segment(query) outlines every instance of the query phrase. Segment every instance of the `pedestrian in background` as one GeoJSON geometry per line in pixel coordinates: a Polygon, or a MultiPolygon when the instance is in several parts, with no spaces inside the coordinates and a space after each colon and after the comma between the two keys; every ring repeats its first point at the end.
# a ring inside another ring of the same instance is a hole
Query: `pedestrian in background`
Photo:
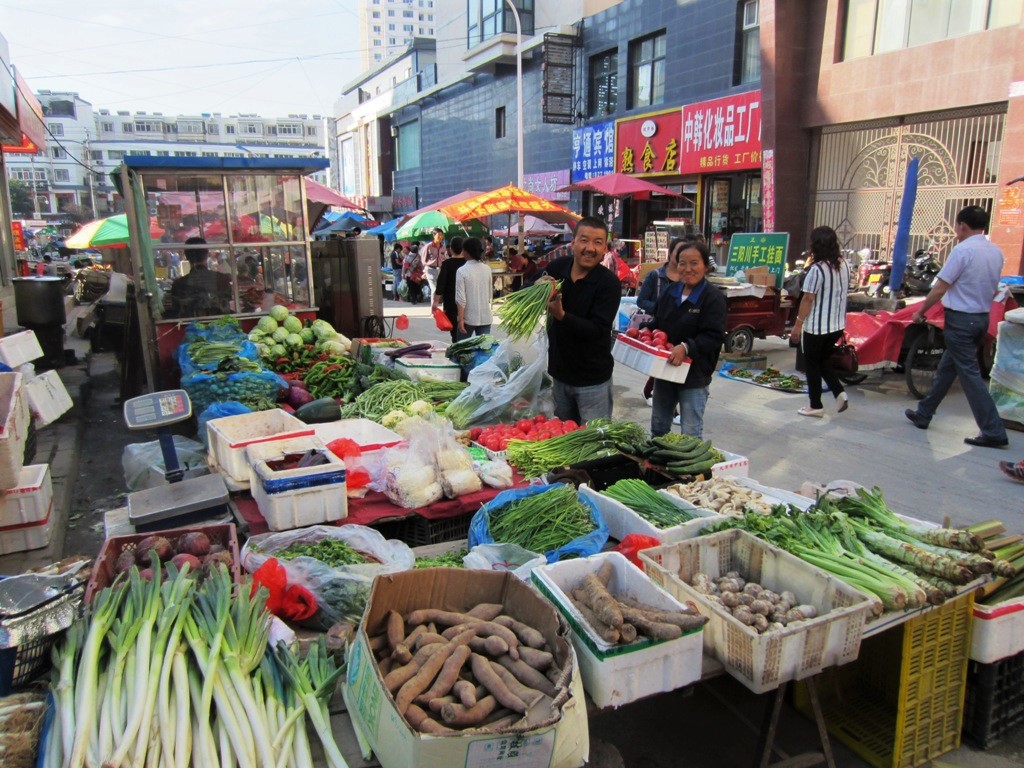
{"type": "Polygon", "coordinates": [[[434,228],[432,235],[432,240],[422,247],[419,254],[425,271],[426,281],[429,286],[429,292],[431,296],[435,293],[437,277],[442,264],[448,256],[448,252],[444,244],[444,231],[440,228],[434,228]]]}
{"type": "MultiPolygon", "coordinates": [[[[668,261],[646,275],[641,285],[636,301],[638,309],[645,314],[653,318],[656,310],[658,301],[664,290],[671,284],[679,280],[678,267],[678,257],[682,250],[682,245],[690,241],[685,238],[676,238],[669,244],[668,253],[668,261]]],[[[643,389],[643,397],[649,406],[653,406],[653,393],[654,379],[649,377],[643,389]]]]}
{"type": "Polygon", "coordinates": [[[1000,249],[985,237],[990,215],[980,206],[972,205],[962,209],[956,216],[954,230],[958,241],[937,276],[935,284],[912,317],[913,322],[923,324],[927,310],[940,301],[945,309],[944,328],[945,349],[938,365],[932,387],[915,409],[907,409],[904,414],[918,428],[927,429],[940,404],[948,392],[954,380],[958,378],[980,432],[978,436],[965,438],[963,442],[973,446],[1003,448],[1009,445],[1007,433],[993,400],[982,378],[978,361],[978,350],[989,328],[989,315],[1005,259],[1000,249]]]}
{"type": "Polygon", "coordinates": [[[453,343],[459,339],[458,322],[458,310],[456,302],[456,272],[466,264],[463,248],[465,239],[460,236],[456,236],[451,239],[449,247],[450,257],[444,261],[440,268],[432,301],[432,311],[440,307],[452,325],[451,333],[451,339],[453,343]]]}
{"type": "Polygon", "coordinates": [[[478,238],[468,238],[463,245],[466,263],[455,274],[455,301],[457,309],[457,320],[458,340],[490,333],[492,321],[491,303],[493,294],[493,274],[488,264],[483,261],[484,247],[478,238]]]}
{"type": "Polygon", "coordinates": [[[799,415],[820,418],[825,414],[822,402],[822,378],[826,381],[837,405],[837,412],[844,412],[848,407],[848,396],[831,363],[831,357],[836,344],[845,329],[846,307],[850,278],[850,267],[843,258],[835,231],[826,225],[812,230],[810,248],[814,263],[807,272],[803,286],[803,293],[791,335],[799,340],[805,361],[809,401],[809,405],[798,409],[799,415]]]}
{"type": "Polygon", "coordinates": [[[423,298],[423,287],[426,282],[425,271],[419,251],[414,248],[410,248],[403,259],[402,276],[407,288],[407,297],[410,303],[414,305],[419,303],[423,298]]]}

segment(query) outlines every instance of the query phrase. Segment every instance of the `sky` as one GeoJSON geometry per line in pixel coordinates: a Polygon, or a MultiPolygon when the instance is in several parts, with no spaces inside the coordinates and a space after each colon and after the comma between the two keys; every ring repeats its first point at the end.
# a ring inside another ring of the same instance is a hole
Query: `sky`
{"type": "Polygon", "coordinates": [[[267,118],[291,114],[330,115],[341,88],[360,74],[357,0],[286,0],[272,3],[263,0],[0,0],[0,34],[8,41],[10,59],[33,90],[75,91],[96,109],[160,112],[167,115],[219,112],[223,114],[255,113],[267,118]]]}

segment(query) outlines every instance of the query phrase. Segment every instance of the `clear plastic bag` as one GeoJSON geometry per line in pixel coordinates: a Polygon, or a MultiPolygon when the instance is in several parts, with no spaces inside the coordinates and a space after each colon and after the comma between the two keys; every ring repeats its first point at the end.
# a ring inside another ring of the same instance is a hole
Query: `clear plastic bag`
{"type": "Polygon", "coordinates": [[[466,569],[500,571],[512,571],[521,581],[529,582],[534,568],[545,565],[547,561],[544,555],[533,552],[514,544],[481,544],[476,546],[463,557],[463,564],[466,569]]]}
{"type": "MultiPolygon", "coordinates": [[[[125,447],[122,456],[122,463],[126,485],[129,491],[136,491],[158,486],[166,482],[163,477],[165,470],[163,455],[159,440],[150,442],[130,444],[125,447]]],[[[206,458],[206,449],[201,443],[179,435],[174,435],[173,439],[179,466],[185,471],[185,478],[199,477],[210,473],[206,458]]]]}
{"type": "Polygon", "coordinates": [[[472,426],[514,421],[540,413],[553,414],[552,379],[547,373],[548,351],[548,339],[545,331],[540,331],[528,342],[504,341],[490,358],[474,368],[468,375],[468,386],[449,406],[446,413],[458,430],[472,426]]]}
{"type": "Polygon", "coordinates": [[[305,623],[325,630],[346,618],[358,622],[362,615],[374,577],[412,569],[415,559],[411,549],[399,540],[388,540],[373,528],[357,525],[313,526],[291,531],[258,535],[250,538],[243,547],[241,554],[243,568],[251,574],[277,553],[297,543],[315,543],[327,538],[341,541],[376,561],[358,565],[333,567],[311,557],[300,556],[290,560],[279,560],[287,572],[289,586],[296,583],[312,592],[317,602],[317,613],[305,623]]]}

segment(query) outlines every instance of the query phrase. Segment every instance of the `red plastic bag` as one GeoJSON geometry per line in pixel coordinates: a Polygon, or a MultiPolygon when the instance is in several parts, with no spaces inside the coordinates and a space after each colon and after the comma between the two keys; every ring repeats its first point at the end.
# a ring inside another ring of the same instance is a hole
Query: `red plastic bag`
{"type": "Polygon", "coordinates": [[[640,534],[629,534],[612,550],[619,552],[629,559],[633,564],[642,570],[643,566],[639,560],[638,555],[639,551],[649,548],[660,546],[662,542],[656,538],[651,536],[640,534]]]}
{"type": "Polygon", "coordinates": [[[438,307],[433,309],[432,313],[434,318],[436,327],[440,331],[450,331],[454,328],[448,316],[444,312],[442,308],[438,307]]]}
{"type": "Polygon", "coordinates": [[[310,590],[300,585],[287,586],[287,574],[284,568],[276,558],[270,558],[253,573],[252,591],[253,595],[260,587],[266,587],[269,593],[266,605],[268,611],[282,618],[293,621],[302,621],[314,615],[317,610],[316,598],[310,590]]]}
{"type": "Polygon", "coordinates": [[[409,320],[407,315],[403,314],[397,317],[395,324],[396,329],[401,330],[407,330],[409,327],[409,320]]]}

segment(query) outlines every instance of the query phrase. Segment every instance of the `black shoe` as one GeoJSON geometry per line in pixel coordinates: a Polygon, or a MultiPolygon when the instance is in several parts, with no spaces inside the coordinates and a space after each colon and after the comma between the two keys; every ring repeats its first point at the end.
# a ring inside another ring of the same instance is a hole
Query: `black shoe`
{"type": "Polygon", "coordinates": [[[972,446],[996,448],[1004,448],[1008,447],[1009,442],[1007,438],[995,438],[982,435],[975,437],[969,437],[964,439],[964,443],[972,446]]]}
{"type": "Polygon", "coordinates": [[[928,429],[929,421],[924,420],[916,410],[912,409],[905,409],[905,417],[915,425],[918,429],[928,429]]]}

